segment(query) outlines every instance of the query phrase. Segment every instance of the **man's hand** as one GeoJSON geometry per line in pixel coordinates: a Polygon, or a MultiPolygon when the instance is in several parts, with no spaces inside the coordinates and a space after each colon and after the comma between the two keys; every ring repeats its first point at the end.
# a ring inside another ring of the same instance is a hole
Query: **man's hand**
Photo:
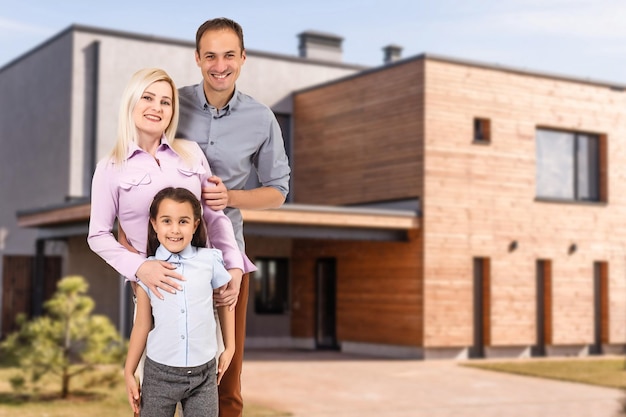
{"type": "Polygon", "coordinates": [[[183,288],[174,279],[185,281],[184,277],[180,274],[174,271],[175,266],[165,261],[153,260],[148,260],[143,262],[136,273],[137,278],[142,282],[161,300],[164,298],[159,291],[159,289],[172,293],[183,288]]]}
{"type": "Polygon", "coordinates": [[[215,211],[224,210],[228,205],[229,201],[228,190],[220,178],[216,176],[212,176],[208,179],[208,183],[203,187],[201,195],[202,199],[208,207],[215,211]]]}
{"type": "Polygon", "coordinates": [[[228,306],[230,312],[234,309],[238,300],[239,292],[243,275],[243,271],[237,268],[228,270],[231,276],[231,280],[225,285],[214,290],[214,300],[216,307],[228,306]]]}

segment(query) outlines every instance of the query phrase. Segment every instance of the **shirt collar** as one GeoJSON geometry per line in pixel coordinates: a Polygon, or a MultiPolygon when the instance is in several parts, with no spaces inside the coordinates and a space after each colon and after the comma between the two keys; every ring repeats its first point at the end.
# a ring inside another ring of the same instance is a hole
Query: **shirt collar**
{"type": "MultiPolygon", "coordinates": [[[[134,156],[136,154],[142,152],[146,152],[138,146],[136,142],[131,142],[129,145],[127,154],[126,159],[127,160],[134,156]]],[[[159,148],[160,148],[164,146],[168,148],[172,149],[166,136],[164,134],[161,136],[159,148]]]]}
{"type": "Polygon", "coordinates": [[[190,259],[196,256],[197,252],[197,248],[190,244],[186,247],[180,252],[176,254],[173,254],[162,245],[158,247],[155,254],[155,259],[163,261],[169,261],[173,257],[177,257],[181,259],[190,259]]]}
{"type": "MultiPolygon", "coordinates": [[[[209,109],[213,115],[217,115],[217,111],[214,106],[209,104],[204,93],[203,81],[195,86],[195,90],[198,101],[199,107],[203,109],[209,109]]],[[[228,115],[231,111],[236,109],[239,101],[238,99],[240,92],[235,84],[235,89],[233,95],[229,101],[224,108],[220,110],[219,116],[228,115]]]]}

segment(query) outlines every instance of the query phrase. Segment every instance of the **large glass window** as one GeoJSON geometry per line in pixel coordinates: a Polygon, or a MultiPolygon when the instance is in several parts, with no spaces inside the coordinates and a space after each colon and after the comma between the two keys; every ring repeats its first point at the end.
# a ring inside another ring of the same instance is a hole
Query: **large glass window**
{"type": "Polygon", "coordinates": [[[259,314],[282,314],[287,311],[288,301],[288,260],[285,258],[256,258],[255,261],[258,270],[253,273],[254,284],[255,308],[255,312],[259,314]]]}
{"type": "Polygon", "coordinates": [[[536,162],[537,166],[536,179],[536,194],[538,198],[543,198],[582,201],[600,201],[600,139],[597,135],[542,129],[538,129],[536,135],[536,162]]]}

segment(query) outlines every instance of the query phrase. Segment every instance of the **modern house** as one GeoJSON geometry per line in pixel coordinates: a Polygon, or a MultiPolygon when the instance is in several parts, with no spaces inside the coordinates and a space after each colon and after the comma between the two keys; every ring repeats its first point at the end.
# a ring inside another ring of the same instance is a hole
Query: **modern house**
{"type": "MultiPolygon", "coordinates": [[[[341,37],[311,31],[300,34],[299,57],[249,51],[238,87],[271,107],[281,122],[293,169],[292,188],[287,205],[277,210],[243,211],[248,254],[260,269],[252,277],[246,344],[251,347],[338,348],[345,351],[400,357],[440,358],[548,355],[624,352],[626,337],[626,234],[619,226],[626,213],[626,185],[619,181],[626,177],[626,86],[459,60],[427,54],[401,59],[399,46],[389,45],[381,67],[366,68],[341,62],[341,37]]],[[[11,330],[16,311],[41,313],[41,304],[61,275],[80,274],[87,278],[98,309],[128,332],[128,292],[119,276],[86,246],[90,182],[95,162],[107,153],[114,142],[118,101],[126,81],[136,69],[149,66],[164,67],[180,85],[200,82],[191,43],[74,25],[0,70],[0,139],[3,151],[0,155],[0,250],[2,257],[2,336],[11,330]]]]}
{"type": "Polygon", "coordinates": [[[419,227],[408,234],[408,242],[359,242],[348,246],[331,240],[295,241],[292,256],[292,336],[314,338],[315,306],[315,281],[309,272],[315,266],[333,269],[336,280],[336,337],[343,348],[359,349],[360,345],[401,346],[421,357],[516,356],[624,352],[626,337],[626,234],[621,225],[626,215],[626,86],[486,65],[425,54],[294,93],[294,186],[296,203],[347,206],[387,202],[419,202],[419,227]]]}

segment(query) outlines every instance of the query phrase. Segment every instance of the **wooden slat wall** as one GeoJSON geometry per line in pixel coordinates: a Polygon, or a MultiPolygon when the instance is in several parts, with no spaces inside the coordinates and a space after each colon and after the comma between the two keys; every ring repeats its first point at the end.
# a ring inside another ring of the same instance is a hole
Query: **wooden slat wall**
{"type": "Polygon", "coordinates": [[[535,263],[537,259],[551,259],[552,344],[588,344],[593,342],[593,301],[592,284],[594,259],[607,259],[612,271],[621,271],[609,276],[609,343],[626,342],[626,245],[626,229],[622,226],[626,215],[626,148],[626,93],[606,87],[428,59],[425,66],[424,191],[422,198],[424,245],[425,346],[469,346],[472,337],[471,307],[472,257],[491,258],[491,343],[496,346],[533,345],[535,338],[535,263]],[[601,193],[609,198],[607,204],[564,204],[535,201],[535,134],[537,126],[601,134],[607,150],[602,154],[608,179],[601,193]],[[491,145],[472,145],[474,117],[488,118],[491,123],[491,145]],[[507,246],[513,239],[519,242],[519,248],[509,253],[507,246]],[[568,248],[574,241],[579,249],[570,255],[568,248]]]}
{"type": "Polygon", "coordinates": [[[422,98],[423,84],[423,61],[414,61],[403,65],[394,66],[385,71],[376,72],[295,95],[294,104],[295,145],[294,150],[294,198],[296,203],[341,205],[369,201],[379,201],[414,198],[421,195],[423,108],[422,98]]]}
{"type": "MultiPolygon", "coordinates": [[[[349,204],[419,197],[422,211],[423,259],[416,274],[423,278],[423,346],[428,347],[464,347],[472,344],[472,258],[490,258],[490,342],[492,346],[533,346],[536,338],[536,308],[535,267],[537,259],[550,259],[546,342],[556,345],[591,344],[593,340],[593,261],[604,258],[614,273],[608,274],[608,343],[626,343],[626,233],[622,220],[626,217],[626,139],[626,93],[606,86],[428,58],[379,70],[298,94],[294,97],[295,145],[295,202],[318,204],[349,204]],[[594,133],[601,135],[602,194],[605,204],[572,204],[535,201],[535,135],[538,127],[594,133]],[[473,144],[473,119],[482,118],[490,120],[490,145],[473,144]],[[520,242],[516,250],[507,250],[512,240],[520,242]],[[579,247],[575,253],[567,252],[573,242],[579,247]]],[[[294,332],[307,333],[312,318],[301,312],[294,320],[294,332]]],[[[301,267],[313,270],[314,260],[305,256],[301,267]]],[[[395,339],[382,333],[377,341],[395,339]]],[[[357,273],[342,268],[343,275],[357,273]]]]}
{"type": "Polygon", "coordinates": [[[0,336],[4,337],[18,328],[15,324],[15,319],[19,313],[23,313],[30,314],[31,308],[31,294],[32,280],[33,256],[15,256],[5,256],[3,260],[3,288],[2,295],[3,299],[2,306],[2,331],[0,336]]]}
{"type": "Polygon", "coordinates": [[[411,242],[362,242],[298,240],[294,242],[292,261],[292,336],[314,338],[315,330],[315,263],[318,258],[335,257],[337,264],[337,337],[340,342],[345,341],[414,346],[421,346],[423,325],[421,264],[421,240],[416,235],[411,242]]]}
{"type": "MultiPolygon", "coordinates": [[[[2,304],[2,324],[0,337],[4,337],[9,333],[17,329],[15,324],[15,320],[18,314],[23,313],[30,317],[32,306],[32,287],[34,256],[10,255],[12,256],[5,256],[3,261],[2,304]]],[[[56,285],[61,276],[61,269],[62,261],[61,257],[54,256],[47,256],[44,261],[44,288],[43,290],[44,300],[48,300],[53,295],[56,290],[56,285]]]]}

